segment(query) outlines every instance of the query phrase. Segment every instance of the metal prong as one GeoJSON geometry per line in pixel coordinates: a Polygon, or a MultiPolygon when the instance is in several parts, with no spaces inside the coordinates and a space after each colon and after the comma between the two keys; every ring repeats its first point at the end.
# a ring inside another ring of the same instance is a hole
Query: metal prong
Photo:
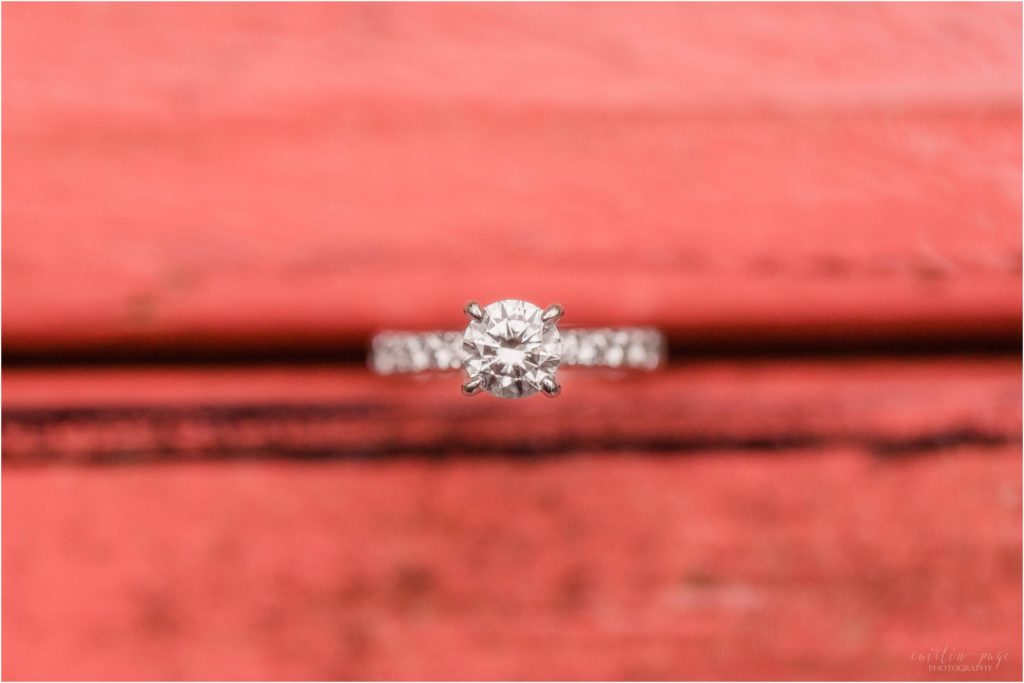
{"type": "Polygon", "coordinates": [[[463,384],[461,388],[464,395],[471,396],[480,392],[483,388],[483,377],[478,376],[468,378],[463,384]]]}
{"type": "Polygon", "coordinates": [[[546,396],[554,398],[560,394],[561,390],[561,386],[554,378],[549,376],[544,378],[541,382],[541,389],[546,396]]]}
{"type": "Polygon", "coordinates": [[[476,301],[469,301],[464,308],[464,312],[471,320],[479,321],[483,319],[484,314],[483,310],[476,301]]]}
{"type": "Polygon", "coordinates": [[[542,314],[541,319],[546,325],[556,324],[562,317],[564,313],[564,310],[560,304],[552,304],[545,309],[542,314]]]}

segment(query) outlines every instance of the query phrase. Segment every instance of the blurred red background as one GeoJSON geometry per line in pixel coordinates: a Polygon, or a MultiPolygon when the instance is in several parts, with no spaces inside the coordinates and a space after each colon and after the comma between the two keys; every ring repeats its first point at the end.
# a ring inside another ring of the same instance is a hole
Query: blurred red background
{"type": "Polygon", "coordinates": [[[3,676],[8,679],[227,678],[1019,679],[1021,675],[1021,6],[1014,4],[586,5],[98,4],[3,5],[3,676]],[[458,328],[465,299],[562,302],[568,324],[656,324],[670,332],[673,364],[662,374],[630,378],[567,374],[559,401],[463,399],[455,379],[374,379],[362,367],[366,339],[376,328],[458,328]],[[997,666],[965,674],[928,668],[939,652],[1002,655],[997,666]]]}

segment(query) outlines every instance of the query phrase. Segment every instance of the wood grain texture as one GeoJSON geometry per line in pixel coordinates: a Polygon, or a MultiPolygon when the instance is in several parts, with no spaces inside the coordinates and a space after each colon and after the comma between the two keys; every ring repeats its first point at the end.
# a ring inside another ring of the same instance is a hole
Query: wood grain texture
{"type": "Polygon", "coordinates": [[[465,299],[510,296],[564,303],[577,324],[653,322],[687,335],[837,337],[990,334],[1019,337],[1021,272],[1021,14],[1017,5],[754,6],[467,6],[12,5],[4,7],[3,82],[4,350],[60,354],[83,348],[142,349],[358,344],[373,327],[450,325],[465,299]],[[495,254],[512,265],[495,269],[495,254]]]}
{"type": "Polygon", "coordinates": [[[973,679],[1021,678],[1021,366],[1019,356],[828,357],[813,352],[875,339],[875,352],[1021,338],[1021,7],[1016,4],[313,4],[5,4],[3,8],[3,347],[8,359],[111,359],[115,365],[3,367],[3,674],[4,679],[950,679],[921,660],[941,648],[1009,657],[973,679]],[[811,357],[702,360],[680,353],[665,374],[565,373],[559,401],[461,398],[457,377],[379,378],[350,366],[126,366],[134,356],[235,358],[270,348],[292,358],[327,350],[351,361],[376,327],[460,327],[462,302],[513,296],[565,305],[572,325],[653,323],[668,330],[678,350],[753,349],[791,339],[811,357]]]}
{"type": "Polygon", "coordinates": [[[467,400],[456,393],[457,374],[426,379],[378,378],[347,368],[21,370],[4,372],[3,671],[6,678],[497,679],[942,679],[919,660],[938,648],[1005,654],[1005,662],[972,678],[1009,681],[1020,676],[1021,501],[1020,496],[1021,380],[1018,359],[841,360],[691,364],[637,379],[566,374],[560,401],[467,400]],[[115,467],[60,467],[56,463],[120,463],[115,467]]]}
{"type": "Polygon", "coordinates": [[[369,463],[338,461],[286,466],[275,462],[107,468],[7,468],[3,476],[3,675],[8,680],[27,679],[514,679],[813,679],[1016,680],[1021,676],[1021,519],[1019,446],[948,448],[927,458],[877,459],[857,448],[826,448],[814,453],[713,453],[667,459],[636,451],[525,463],[488,457],[456,458],[442,466],[417,459],[369,463]],[[1009,660],[991,672],[933,674],[915,655],[943,647],[1008,654],[1009,660]]]}
{"type": "Polygon", "coordinates": [[[1013,360],[948,358],[928,360],[725,362],[693,364],[650,375],[568,370],[560,374],[564,392],[559,401],[504,401],[485,396],[469,401],[458,392],[459,373],[422,378],[380,378],[352,368],[147,369],[39,370],[6,371],[3,378],[4,460],[6,464],[69,462],[89,463],[170,461],[253,457],[322,458],[440,457],[478,453],[538,457],[583,452],[651,451],[669,457],[698,452],[860,448],[880,456],[920,455],[955,446],[1010,446],[1021,441],[1021,365],[1013,360]]]}

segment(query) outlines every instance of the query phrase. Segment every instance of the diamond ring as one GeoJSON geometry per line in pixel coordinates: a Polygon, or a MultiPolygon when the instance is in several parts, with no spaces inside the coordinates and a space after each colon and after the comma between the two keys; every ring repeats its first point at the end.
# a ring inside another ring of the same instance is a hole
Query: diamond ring
{"type": "Polygon", "coordinates": [[[505,299],[483,307],[471,301],[463,309],[470,322],[464,331],[400,332],[389,331],[376,334],[372,341],[369,364],[376,373],[384,375],[443,370],[465,370],[467,377],[462,386],[463,394],[472,395],[485,391],[502,398],[519,398],[541,392],[550,397],[558,396],[562,389],[555,375],[560,367],[575,366],[623,369],[654,370],[662,364],[665,354],[664,336],[658,330],[642,327],[582,329],[578,328],[557,329],[565,310],[557,303],[543,309],[523,300],[505,299]]]}

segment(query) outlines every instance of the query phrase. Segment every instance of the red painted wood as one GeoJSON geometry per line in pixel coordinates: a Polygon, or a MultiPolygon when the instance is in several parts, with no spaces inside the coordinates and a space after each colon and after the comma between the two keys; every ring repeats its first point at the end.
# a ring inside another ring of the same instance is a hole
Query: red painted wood
{"type": "Polygon", "coordinates": [[[53,370],[7,370],[3,377],[4,458],[6,463],[173,461],[253,455],[308,457],[460,454],[479,452],[549,455],[598,449],[648,448],[663,453],[742,449],[758,451],[797,446],[809,449],[856,446],[881,455],[924,454],[951,444],[1012,444],[1021,438],[1021,364],[1007,360],[953,358],[934,360],[723,362],[686,365],[647,375],[563,371],[563,396],[557,401],[503,401],[486,395],[468,402],[458,391],[458,374],[443,374],[428,378],[380,378],[353,368],[200,368],[53,370]]]}
{"type": "Polygon", "coordinates": [[[172,467],[14,468],[4,471],[3,674],[6,679],[641,679],[1019,679],[1021,674],[1020,451],[1014,447],[950,449],[937,457],[881,461],[856,450],[663,458],[632,452],[523,463],[483,457],[455,460],[443,466],[415,460],[381,463],[330,462],[288,467],[277,463],[191,464],[172,467]],[[1009,653],[1009,660],[990,673],[934,674],[914,656],[947,646],[963,650],[1009,653]]]}
{"type": "Polygon", "coordinates": [[[833,337],[1019,334],[1021,224],[1021,15],[1017,5],[755,6],[389,6],[48,5],[4,7],[4,344],[8,352],[112,347],[126,352],[147,344],[184,349],[357,342],[374,327],[452,325],[464,299],[515,296],[565,303],[575,323],[651,321],[692,335],[833,337]],[[495,253],[510,265],[495,269],[495,253]]]}
{"type": "Polygon", "coordinates": [[[375,378],[356,370],[323,368],[22,370],[4,372],[3,673],[6,678],[499,679],[746,678],[937,679],[918,658],[938,647],[1009,655],[999,669],[972,673],[970,678],[1008,680],[1020,677],[1021,525],[1020,477],[1021,383],[1018,360],[952,359],[924,361],[897,360],[694,364],[637,380],[567,375],[560,401],[463,400],[454,389],[454,376],[425,381],[375,378]],[[159,461],[153,466],[58,467],[59,460],[110,461],[159,461]],[[315,453],[326,462],[258,460],[315,453]],[[95,411],[86,420],[65,417],[82,409],[95,411]]]}
{"type": "MultiPolygon", "coordinates": [[[[649,322],[668,328],[678,346],[799,339],[805,347],[828,342],[1019,338],[1021,313],[1021,6],[1011,4],[577,5],[53,4],[3,5],[3,351],[59,358],[106,348],[119,360],[146,348],[177,352],[359,348],[373,328],[459,326],[462,301],[513,296],[564,303],[574,324],[649,322]]],[[[123,367],[3,370],[3,678],[12,679],[658,678],[1019,679],[1021,675],[1021,371],[1018,359],[949,357],[677,363],[661,376],[565,375],[563,398],[509,403],[458,396],[455,378],[376,378],[354,367],[123,367]],[[935,648],[1009,655],[994,671],[936,674],[921,660],[935,648]]]]}

